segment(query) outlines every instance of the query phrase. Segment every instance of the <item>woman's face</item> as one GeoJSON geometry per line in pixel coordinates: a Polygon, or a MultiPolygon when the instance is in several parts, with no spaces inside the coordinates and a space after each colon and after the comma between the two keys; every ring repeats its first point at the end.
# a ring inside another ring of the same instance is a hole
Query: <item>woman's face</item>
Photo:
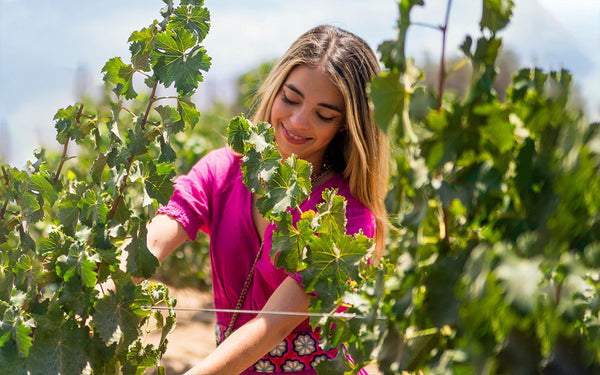
{"type": "Polygon", "coordinates": [[[307,66],[297,66],[290,73],[275,98],[272,108],[270,122],[275,128],[275,138],[283,158],[295,154],[300,158],[312,163],[315,170],[324,162],[323,157],[327,147],[338,131],[346,128],[345,103],[342,94],[325,73],[319,68],[307,66]]]}

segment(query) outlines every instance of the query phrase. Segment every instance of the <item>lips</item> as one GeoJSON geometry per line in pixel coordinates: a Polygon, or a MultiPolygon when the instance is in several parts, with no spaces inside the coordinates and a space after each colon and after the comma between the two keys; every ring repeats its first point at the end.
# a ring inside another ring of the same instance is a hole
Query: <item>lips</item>
{"type": "Polygon", "coordinates": [[[311,139],[312,138],[307,138],[296,135],[287,130],[285,126],[281,125],[282,130],[283,128],[283,133],[287,141],[294,144],[301,144],[311,139]]]}

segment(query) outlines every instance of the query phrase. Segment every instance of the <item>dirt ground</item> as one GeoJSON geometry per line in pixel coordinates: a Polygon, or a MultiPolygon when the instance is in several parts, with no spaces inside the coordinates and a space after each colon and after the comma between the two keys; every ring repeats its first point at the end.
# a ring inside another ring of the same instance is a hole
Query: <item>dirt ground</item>
{"type": "MultiPolygon", "coordinates": [[[[214,313],[177,311],[177,325],[169,337],[169,342],[161,363],[165,367],[167,375],[182,374],[210,353],[215,348],[214,313]]],[[[193,288],[176,288],[169,285],[170,295],[177,298],[177,308],[212,308],[212,299],[210,294],[193,288]]],[[[368,366],[369,375],[380,375],[375,366],[368,366]]],[[[150,341],[158,342],[159,334],[149,336],[150,341]]],[[[147,374],[156,374],[154,370],[147,374]]]]}

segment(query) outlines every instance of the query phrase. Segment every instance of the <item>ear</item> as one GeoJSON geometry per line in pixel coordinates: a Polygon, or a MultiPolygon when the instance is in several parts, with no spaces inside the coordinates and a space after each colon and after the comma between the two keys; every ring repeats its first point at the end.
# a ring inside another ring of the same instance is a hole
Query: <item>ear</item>
{"type": "Polygon", "coordinates": [[[338,130],[339,133],[340,131],[340,133],[347,130],[348,126],[347,124],[343,124],[338,130]]]}

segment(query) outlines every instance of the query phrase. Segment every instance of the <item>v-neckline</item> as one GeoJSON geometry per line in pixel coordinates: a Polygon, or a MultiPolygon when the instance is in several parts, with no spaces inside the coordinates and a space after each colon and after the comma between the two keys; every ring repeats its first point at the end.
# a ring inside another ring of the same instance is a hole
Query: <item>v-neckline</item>
{"type": "Polygon", "coordinates": [[[251,221],[259,242],[259,244],[262,244],[264,240],[264,235],[269,225],[268,221],[264,219],[256,207],[255,203],[257,198],[254,193],[250,192],[250,215],[251,221]],[[265,224],[261,234],[261,229],[258,224],[257,220],[264,220],[265,224]]]}
{"type": "MultiPolygon", "coordinates": [[[[255,194],[248,190],[249,198],[249,203],[250,217],[251,223],[258,240],[259,246],[263,245],[265,233],[270,224],[269,222],[264,219],[256,207],[256,212],[255,212],[256,202],[257,198],[255,194]],[[255,213],[262,220],[266,223],[264,230],[260,234],[260,229],[257,225],[257,223],[255,220],[255,213]]],[[[326,183],[336,178],[337,174],[334,173],[333,175],[313,189],[310,196],[306,198],[305,202],[311,199],[314,193],[322,192],[325,188],[326,183]]]]}

